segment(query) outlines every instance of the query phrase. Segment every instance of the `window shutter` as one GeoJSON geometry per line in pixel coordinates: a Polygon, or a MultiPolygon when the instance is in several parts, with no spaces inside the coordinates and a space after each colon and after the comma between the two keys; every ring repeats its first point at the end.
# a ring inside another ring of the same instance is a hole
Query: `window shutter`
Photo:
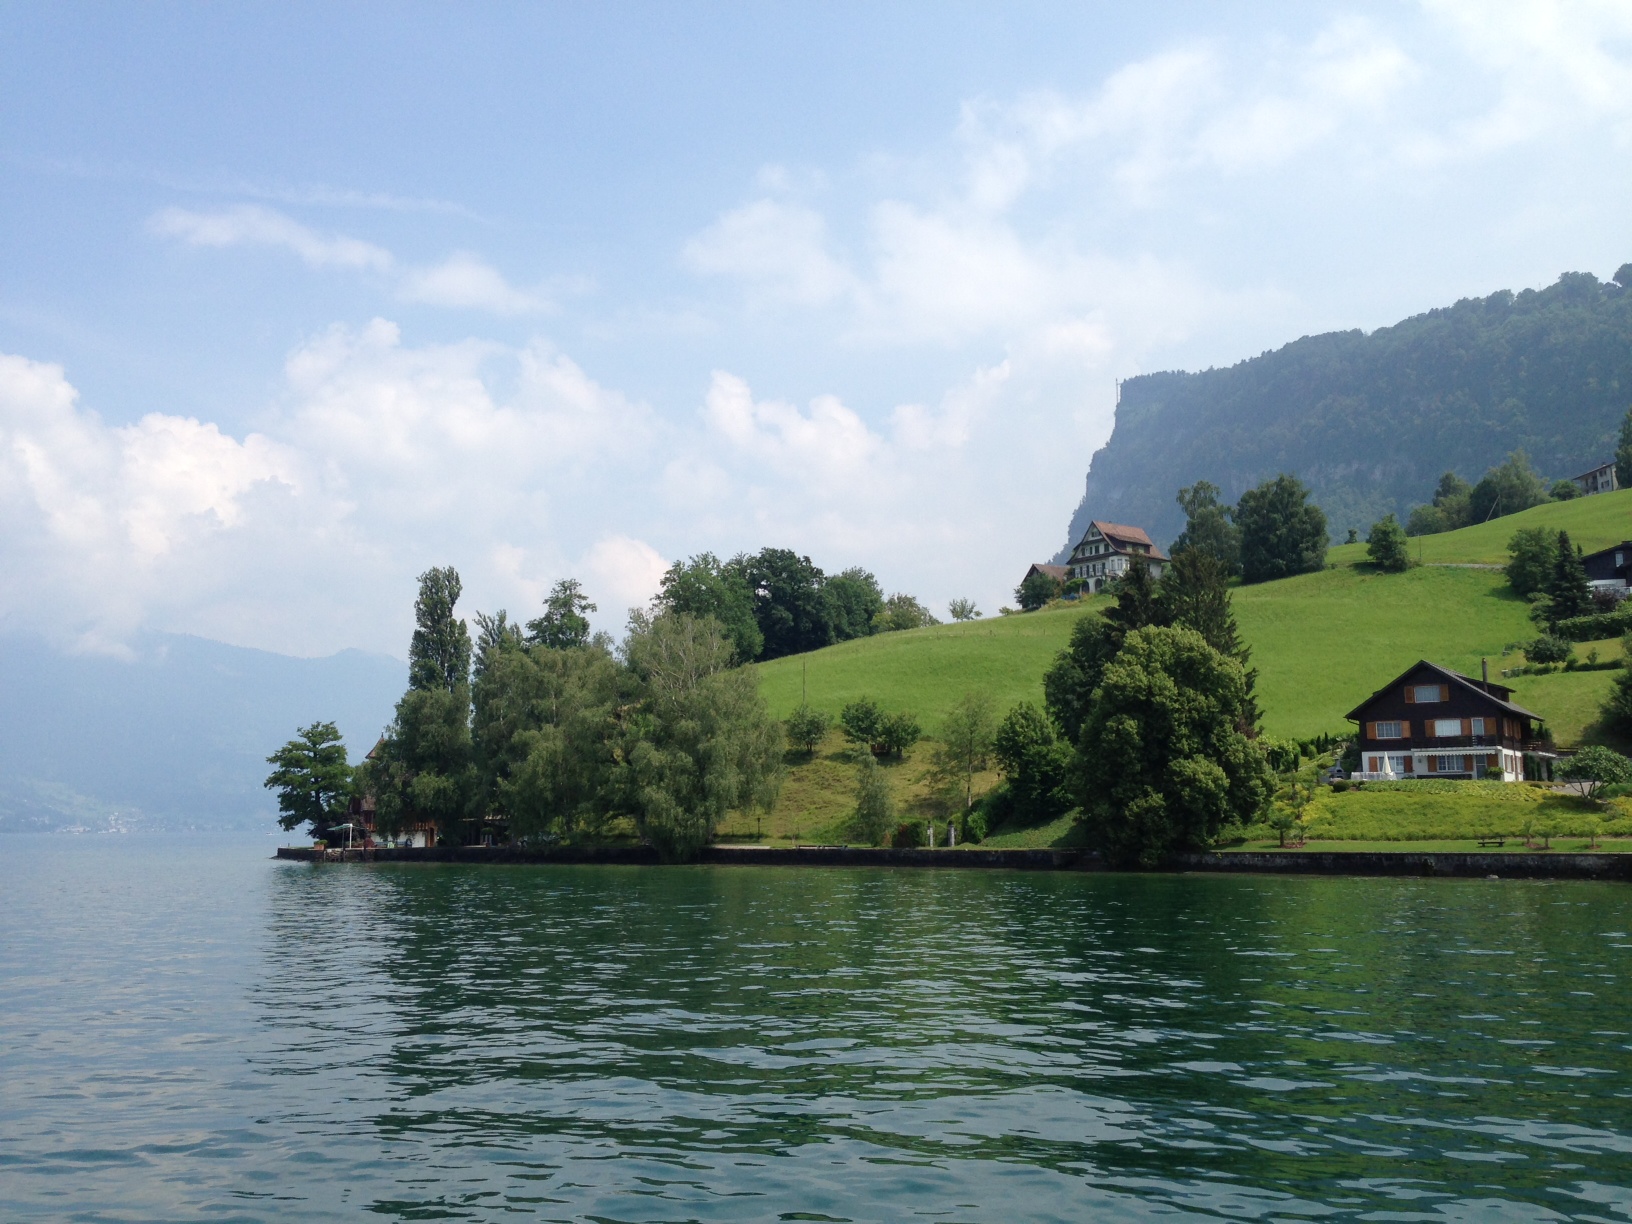
{"type": "Polygon", "coordinates": [[[1437,758],[1433,756],[1426,757],[1427,772],[1437,772],[1437,758]]]}
{"type": "Polygon", "coordinates": [[[1404,692],[1404,699],[1407,704],[1415,704],[1415,688],[1411,685],[1406,685],[1404,692]]]}
{"type": "Polygon", "coordinates": [[[1377,740],[1376,727],[1375,721],[1365,723],[1365,737],[1372,740],[1377,740]]]}
{"type": "Polygon", "coordinates": [[[1473,734],[1472,729],[1472,722],[1471,718],[1465,718],[1461,720],[1461,733],[1465,736],[1470,736],[1473,734]]]}
{"type": "Polygon", "coordinates": [[[1401,738],[1408,740],[1411,738],[1411,723],[1408,721],[1402,721],[1401,726],[1401,738]]]}
{"type": "Polygon", "coordinates": [[[1448,685],[1439,685],[1439,700],[1442,702],[1448,702],[1449,698],[1449,689],[1448,685]]]}

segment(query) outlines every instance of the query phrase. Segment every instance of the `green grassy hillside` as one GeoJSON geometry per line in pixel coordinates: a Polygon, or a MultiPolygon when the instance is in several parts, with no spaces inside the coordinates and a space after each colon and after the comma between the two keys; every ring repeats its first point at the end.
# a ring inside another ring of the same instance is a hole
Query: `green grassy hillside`
{"type": "MultiPolygon", "coordinates": [[[[1508,561],[1507,542],[1518,529],[1541,526],[1570,533],[1572,541],[1589,553],[1632,538],[1632,488],[1559,503],[1551,503],[1456,531],[1411,539],[1412,556],[1430,564],[1504,564],[1508,561]]],[[[1352,564],[1365,561],[1365,544],[1343,545],[1329,551],[1329,560],[1334,564],[1352,564]]]]}
{"type": "MultiPolygon", "coordinates": [[[[1503,646],[1533,637],[1535,630],[1498,571],[1429,565],[1396,575],[1374,573],[1363,565],[1363,547],[1332,549],[1332,567],[1322,572],[1235,590],[1235,608],[1244,639],[1253,649],[1265,729],[1273,735],[1300,736],[1351,729],[1343,714],[1418,658],[1426,658],[1476,676],[1483,656],[1499,671],[1503,646]]],[[[760,665],[764,691],[777,716],[786,717],[807,690],[811,705],[833,712],[863,694],[918,714],[929,732],[963,692],[989,692],[1002,710],[1023,699],[1041,701],[1041,675],[1067,641],[1074,620],[1104,603],[1094,600],[1033,613],[872,637],[760,665]]],[[[1545,506],[1483,525],[1424,539],[1424,552],[1456,562],[1493,564],[1505,559],[1505,542],[1520,526],[1562,527],[1588,547],[1604,546],[1632,535],[1632,490],[1545,506]]],[[[1546,717],[1561,743],[1575,742],[1592,720],[1616,673],[1600,671],[1515,678],[1516,700],[1546,717]]]]}

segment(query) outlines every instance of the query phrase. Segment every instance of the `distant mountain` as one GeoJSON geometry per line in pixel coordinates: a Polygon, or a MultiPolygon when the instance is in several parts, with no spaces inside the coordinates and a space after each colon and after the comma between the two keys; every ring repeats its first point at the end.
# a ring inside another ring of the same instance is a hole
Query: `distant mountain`
{"type": "Polygon", "coordinates": [[[1112,437],[1092,458],[1084,496],[1071,521],[1064,557],[1093,518],[1143,526],[1165,545],[1182,530],[1183,517],[1173,498],[1180,487],[1208,479],[1232,502],[1247,488],[1285,471],[1310,485],[1338,540],[1352,527],[1363,532],[1377,518],[1429,500],[1438,475],[1450,469],[1473,481],[1517,447],[1550,479],[1577,474],[1611,457],[1620,422],[1632,403],[1632,263],[1607,284],[1588,273],[1567,273],[1545,290],[1503,291],[1429,312],[1368,334],[1357,330],[1310,336],[1225,369],[1149,374],[1122,382],[1112,437]]]}
{"type": "Polygon", "coordinates": [[[372,746],[406,684],[406,663],[384,656],[348,651],[321,659],[300,659],[183,636],[152,634],[133,643],[136,659],[128,662],[101,656],[66,656],[33,639],[0,636],[0,832],[75,828],[99,830],[274,828],[275,802],[261,784],[268,771],[264,758],[302,726],[319,719],[337,722],[355,759],[372,746]]]}

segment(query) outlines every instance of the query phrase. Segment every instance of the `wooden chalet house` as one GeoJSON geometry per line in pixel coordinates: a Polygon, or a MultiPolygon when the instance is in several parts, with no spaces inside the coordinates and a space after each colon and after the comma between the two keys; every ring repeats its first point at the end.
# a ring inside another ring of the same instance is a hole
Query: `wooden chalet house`
{"type": "Polygon", "coordinates": [[[1083,580],[1087,592],[1096,593],[1126,572],[1134,556],[1145,557],[1152,578],[1161,578],[1169,559],[1152,541],[1142,528],[1095,520],[1090,524],[1069,558],[1067,568],[1071,578],[1083,580]]]}
{"type": "Polygon", "coordinates": [[[1593,591],[1607,591],[1619,597],[1627,595],[1629,574],[1632,570],[1632,542],[1623,542],[1612,547],[1594,552],[1583,557],[1583,565],[1593,591]]]}
{"type": "Polygon", "coordinates": [[[1348,714],[1359,726],[1360,769],[1351,776],[1361,780],[1391,780],[1419,778],[1518,780],[1549,778],[1555,753],[1540,737],[1541,717],[1511,702],[1512,689],[1485,679],[1476,680],[1426,661],[1420,661],[1348,714]]]}

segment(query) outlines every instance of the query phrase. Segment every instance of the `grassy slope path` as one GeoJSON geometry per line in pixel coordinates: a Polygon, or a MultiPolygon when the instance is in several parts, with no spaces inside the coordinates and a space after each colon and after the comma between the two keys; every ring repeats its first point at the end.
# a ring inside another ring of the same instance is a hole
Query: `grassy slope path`
{"type": "MultiPolygon", "coordinates": [[[[1233,597],[1243,637],[1253,648],[1266,729],[1277,736],[1348,730],[1344,713],[1419,657],[1476,675],[1482,655],[1498,670],[1504,645],[1535,636],[1522,603],[1510,595],[1500,572],[1429,565],[1398,575],[1375,574],[1362,567],[1363,545],[1333,548],[1329,570],[1288,580],[1238,589],[1233,597]]],[[[1040,612],[882,635],[760,665],[764,692],[778,718],[799,705],[803,681],[812,705],[836,713],[845,702],[870,694],[889,708],[914,710],[930,732],[965,691],[989,692],[1002,710],[1024,699],[1041,701],[1041,675],[1067,640],[1074,620],[1104,603],[1096,600],[1040,612]]],[[[1590,550],[1632,537],[1632,490],[1539,507],[1501,520],[1421,540],[1428,562],[1494,564],[1504,561],[1506,540],[1521,526],[1563,528],[1590,550]]],[[[1592,720],[1615,672],[1585,672],[1516,678],[1516,700],[1548,718],[1561,742],[1573,743],[1592,720]]]]}

